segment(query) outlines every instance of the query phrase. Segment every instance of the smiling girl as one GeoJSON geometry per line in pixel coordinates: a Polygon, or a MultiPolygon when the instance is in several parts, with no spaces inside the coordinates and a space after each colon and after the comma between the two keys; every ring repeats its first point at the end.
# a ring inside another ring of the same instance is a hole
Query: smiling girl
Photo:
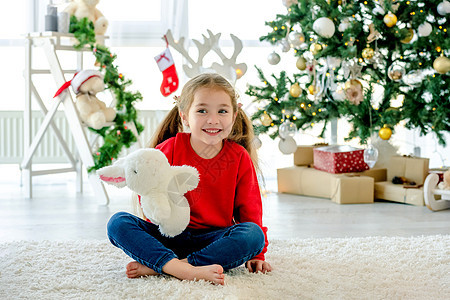
{"type": "Polygon", "coordinates": [[[267,228],[262,226],[262,203],[255,168],[257,168],[257,156],[252,144],[253,136],[253,127],[246,115],[237,103],[237,95],[230,83],[220,75],[207,73],[197,76],[186,83],[176,104],[161,124],[149,146],[161,150],[173,166],[189,165],[194,167],[200,172],[200,182],[197,188],[185,194],[190,206],[191,212],[190,223],[184,232],[174,237],[162,236],[157,226],[147,221],[136,201],[141,218],[125,212],[120,212],[112,216],[108,224],[108,236],[112,244],[120,248],[134,260],[127,265],[127,276],[131,278],[148,275],[169,274],[180,279],[193,280],[203,279],[218,284],[224,284],[225,276],[223,272],[244,264],[250,272],[268,272],[273,269],[263,256],[267,250],[267,228]]]}

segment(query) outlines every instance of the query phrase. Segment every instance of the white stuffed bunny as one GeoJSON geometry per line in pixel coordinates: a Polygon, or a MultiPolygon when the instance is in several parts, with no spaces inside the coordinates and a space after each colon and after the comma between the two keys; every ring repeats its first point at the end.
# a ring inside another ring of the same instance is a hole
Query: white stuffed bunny
{"type": "Polygon", "coordinates": [[[190,209],[188,201],[184,196],[185,193],[196,188],[199,182],[199,173],[194,167],[188,166],[170,166],[166,157],[160,150],[149,148],[135,151],[123,158],[118,159],[113,165],[99,169],[97,173],[103,181],[121,188],[125,186],[141,196],[141,207],[146,217],[153,223],[159,226],[160,232],[164,235],[173,237],[183,232],[189,223],[190,219],[190,209]]]}

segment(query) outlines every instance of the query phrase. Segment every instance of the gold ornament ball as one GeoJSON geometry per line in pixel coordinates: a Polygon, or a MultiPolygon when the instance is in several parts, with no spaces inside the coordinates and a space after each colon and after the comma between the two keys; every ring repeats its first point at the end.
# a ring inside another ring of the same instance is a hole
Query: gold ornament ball
{"type": "Polygon", "coordinates": [[[388,14],[384,16],[383,20],[387,27],[393,27],[397,22],[397,16],[394,14],[390,12],[388,14]]]}
{"type": "Polygon", "coordinates": [[[302,91],[302,90],[298,83],[294,83],[290,88],[289,92],[291,96],[297,98],[295,97],[299,97],[302,91]]]}
{"type": "Polygon", "coordinates": [[[308,88],[309,93],[312,95],[314,95],[316,92],[316,87],[314,85],[310,85],[308,88]]]}
{"type": "Polygon", "coordinates": [[[379,135],[381,139],[385,140],[389,140],[392,134],[392,130],[385,124],[379,131],[379,135]]]}
{"type": "Polygon", "coordinates": [[[374,54],[374,49],[372,49],[372,48],[368,46],[362,50],[362,57],[366,59],[370,59],[373,58],[374,54]]]}
{"type": "Polygon", "coordinates": [[[444,74],[450,71],[450,59],[442,55],[435,59],[433,63],[433,68],[440,74],[444,74]]]}
{"type": "Polygon", "coordinates": [[[321,51],[322,50],[322,46],[320,44],[316,43],[313,43],[311,44],[309,49],[312,54],[315,55],[321,51]]]}
{"type": "Polygon", "coordinates": [[[261,117],[261,121],[262,125],[267,126],[269,126],[272,122],[273,121],[270,116],[266,113],[264,113],[261,117]]]}
{"type": "Polygon", "coordinates": [[[297,59],[296,66],[299,70],[305,70],[306,68],[306,59],[304,57],[300,57],[297,59]]]}
{"type": "Polygon", "coordinates": [[[407,44],[412,40],[414,36],[414,32],[413,29],[409,28],[406,30],[408,31],[406,37],[399,42],[406,44],[407,44]]]}

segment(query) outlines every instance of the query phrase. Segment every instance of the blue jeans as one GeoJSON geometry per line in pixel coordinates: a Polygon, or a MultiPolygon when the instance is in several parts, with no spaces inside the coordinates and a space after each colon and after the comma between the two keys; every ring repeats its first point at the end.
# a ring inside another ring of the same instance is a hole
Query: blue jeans
{"type": "Polygon", "coordinates": [[[158,229],[158,226],[125,212],[120,212],[113,215],[110,219],[107,226],[107,234],[112,244],[122,250],[133,259],[159,273],[163,273],[162,268],[166,263],[175,258],[181,259],[186,258],[191,265],[200,266],[215,264],[219,264],[226,270],[234,268],[244,263],[260,253],[264,249],[265,239],[264,234],[260,227],[254,223],[248,222],[238,224],[225,228],[203,229],[194,229],[188,228],[180,234],[174,237],[163,236],[158,229]]]}

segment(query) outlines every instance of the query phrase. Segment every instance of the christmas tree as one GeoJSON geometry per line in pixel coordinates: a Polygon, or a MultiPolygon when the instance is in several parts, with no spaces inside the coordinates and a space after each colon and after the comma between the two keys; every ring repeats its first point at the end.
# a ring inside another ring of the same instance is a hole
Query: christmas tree
{"type": "MultiPolygon", "coordinates": [[[[268,133],[272,138],[293,136],[297,128],[304,131],[315,124],[323,124],[322,138],[328,123],[335,118],[346,118],[352,126],[346,140],[358,137],[363,145],[368,142],[372,132],[378,132],[381,138],[388,139],[398,123],[409,129],[418,128],[421,134],[435,133],[441,145],[446,145],[442,133],[450,131],[450,79],[449,40],[448,33],[450,6],[449,1],[401,1],[289,0],[284,0],[287,10],[287,15],[277,15],[275,20],[266,23],[272,31],[259,39],[280,47],[280,51],[289,52],[296,56],[298,73],[288,75],[285,71],[266,77],[261,68],[256,67],[263,85],[250,85],[245,94],[252,96],[259,109],[252,116],[256,133],[268,133]]],[[[280,62],[280,57],[275,51],[267,57],[270,64],[275,65],[280,62]]]]}

